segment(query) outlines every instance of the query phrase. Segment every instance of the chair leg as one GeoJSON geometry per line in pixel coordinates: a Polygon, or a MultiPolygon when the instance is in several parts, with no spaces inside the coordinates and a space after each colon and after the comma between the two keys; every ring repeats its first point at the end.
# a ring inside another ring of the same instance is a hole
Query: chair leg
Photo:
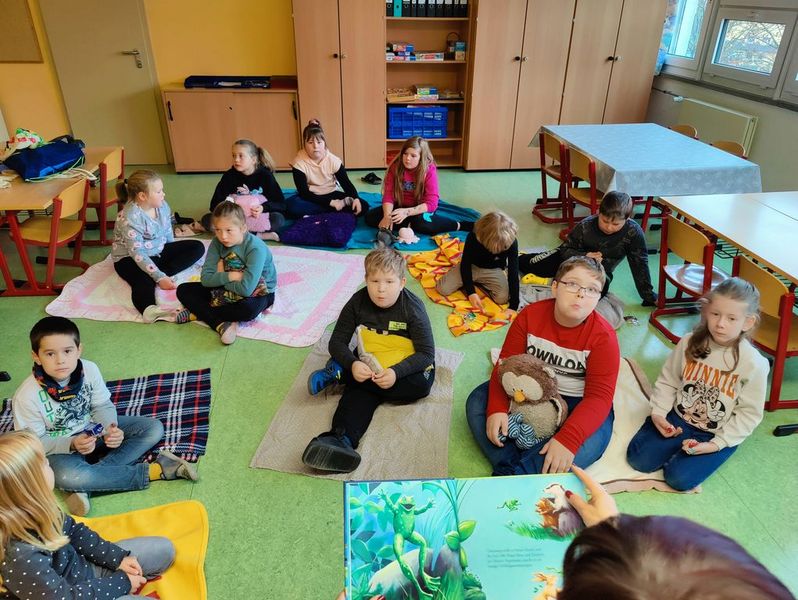
{"type": "Polygon", "coordinates": [[[641,226],[644,233],[647,229],[652,207],[653,201],[652,197],[648,196],[646,199],[644,212],[641,226]]]}
{"type": "Polygon", "coordinates": [[[101,245],[106,245],[107,217],[107,205],[102,201],[98,207],[98,211],[99,229],[100,233],[99,240],[101,245]]]}

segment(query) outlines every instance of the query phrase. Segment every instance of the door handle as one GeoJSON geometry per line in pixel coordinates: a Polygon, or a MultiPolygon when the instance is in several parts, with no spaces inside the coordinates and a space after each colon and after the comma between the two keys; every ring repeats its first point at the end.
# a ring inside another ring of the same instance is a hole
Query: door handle
{"type": "Polygon", "coordinates": [[[140,51],[136,48],[129,50],[121,51],[121,54],[126,55],[134,56],[136,64],[136,67],[140,69],[143,68],[143,63],[140,57],[140,51]]]}
{"type": "Polygon", "coordinates": [[[521,56],[514,56],[513,61],[517,61],[515,62],[521,61],[521,56]]]}
{"type": "Polygon", "coordinates": [[[337,53],[333,53],[332,56],[334,59],[338,59],[339,58],[339,54],[337,53]]]}
{"type": "Polygon", "coordinates": [[[167,101],[167,110],[169,121],[174,121],[173,115],[172,112],[172,105],[171,101],[167,101]]]}

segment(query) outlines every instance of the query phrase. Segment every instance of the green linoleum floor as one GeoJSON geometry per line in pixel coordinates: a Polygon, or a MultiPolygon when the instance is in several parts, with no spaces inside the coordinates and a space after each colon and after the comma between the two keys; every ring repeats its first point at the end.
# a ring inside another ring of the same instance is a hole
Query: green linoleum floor
{"type": "MultiPolygon", "coordinates": [[[[199,462],[200,482],[158,482],[146,491],[95,497],[92,515],[97,516],[189,498],[203,501],[210,515],[211,535],[206,564],[209,598],[333,598],[343,584],[341,483],[249,468],[249,460],[309,350],[244,339],[227,348],[206,328],[165,324],[104,323],[80,319],[86,357],[98,363],[107,379],[211,366],[213,394],[208,454],[199,462]]],[[[733,536],[798,593],[798,500],[798,435],[778,439],[770,434],[777,424],[798,422],[798,409],[766,414],[763,424],[726,465],[704,484],[702,494],[682,495],[653,492],[616,495],[621,510],[636,514],[675,514],[693,519],[733,536]]],[[[443,199],[484,211],[500,207],[518,220],[520,247],[555,246],[559,226],[542,224],[530,214],[533,201],[539,195],[540,179],[538,172],[464,173],[458,170],[441,170],[443,199]]],[[[502,345],[506,329],[453,338],[444,324],[448,309],[426,301],[437,345],[466,353],[456,375],[452,424],[449,441],[449,463],[451,476],[484,476],[490,471],[471,436],[463,414],[467,393],[489,374],[488,349],[502,345]]],[[[0,298],[0,332],[3,349],[0,369],[10,371],[13,381],[0,384],[0,397],[9,396],[30,370],[27,334],[33,323],[44,315],[47,298],[0,298]]],[[[638,317],[639,325],[625,324],[618,332],[622,353],[637,360],[653,381],[672,346],[647,325],[648,310],[640,307],[627,265],[619,266],[611,289],[627,303],[626,313],[638,317]]],[[[198,217],[205,209],[219,175],[176,175],[164,168],[156,168],[163,174],[167,198],[174,211],[198,217]]],[[[798,396],[798,359],[788,362],[783,397],[798,396]]],[[[108,250],[88,247],[83,254],[90,263],[102,259],[108,250]]],[[[359,182],[360,172],[351,173],[360,191],[378,192],[380,188],[359,182]]],[[[277,175],[284,188],[294,187],[289,174],[277,175]]],[[[409,279],[409,288],[423,298],[419,283],[409,279]]],[[[4,249],[11,249],[5,232],[0,237],[4,249]]],[[[659,236],[654,232],[648,242],[655,246],[659,236]]]]}

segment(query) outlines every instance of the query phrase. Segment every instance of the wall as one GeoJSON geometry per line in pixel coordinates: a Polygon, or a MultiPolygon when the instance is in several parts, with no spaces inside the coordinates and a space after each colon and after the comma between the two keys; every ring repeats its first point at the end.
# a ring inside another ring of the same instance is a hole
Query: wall
{"type": "Polygon", "coordinates": [[[763,191],[775,191],[798,190],[798,170],[795,169],[798,146],[798,112],[792,111],[698,86],[690,83],[670,78],[664,75],[655,78],[646,120],[668,126],[675,123],[678,113],[678,104],[673,101],[673,96],[657,90],[666,90],[675,94],[708,102],[760,117],[749,154],[749,158],[761,167],[763,191]]]}
{"type": "MultiPolygon", "coordinates": [[[[296,75],[291,0],[243,0],[233,3],[179,0],[144,0],[157,79],[160,86],[181,85],[185,77],[192,74],[229,75],[296,75]]],[[[28,0],[45,63],[0,63],[0,108],[11,133],[18,127],[33,129],[47,139],[70,131],[69,124],[42,22],[38,0],[28,0]]]]}

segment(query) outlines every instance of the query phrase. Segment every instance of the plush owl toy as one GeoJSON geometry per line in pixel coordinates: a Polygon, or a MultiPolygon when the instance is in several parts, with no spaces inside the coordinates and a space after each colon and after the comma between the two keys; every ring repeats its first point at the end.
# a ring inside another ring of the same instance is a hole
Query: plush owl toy
{"type": "Polygon", "coordinates": [[[528,449],[543,440],[551,437],[565,420],[568,413],[567,404],[559,394],[555,373],[550,366],[528,353],[505,358],[498,363],[499,379],[510,400],[508,436],[500,436],[503,442],[507,439],[513,439],[519,449],[528,449]]]}

